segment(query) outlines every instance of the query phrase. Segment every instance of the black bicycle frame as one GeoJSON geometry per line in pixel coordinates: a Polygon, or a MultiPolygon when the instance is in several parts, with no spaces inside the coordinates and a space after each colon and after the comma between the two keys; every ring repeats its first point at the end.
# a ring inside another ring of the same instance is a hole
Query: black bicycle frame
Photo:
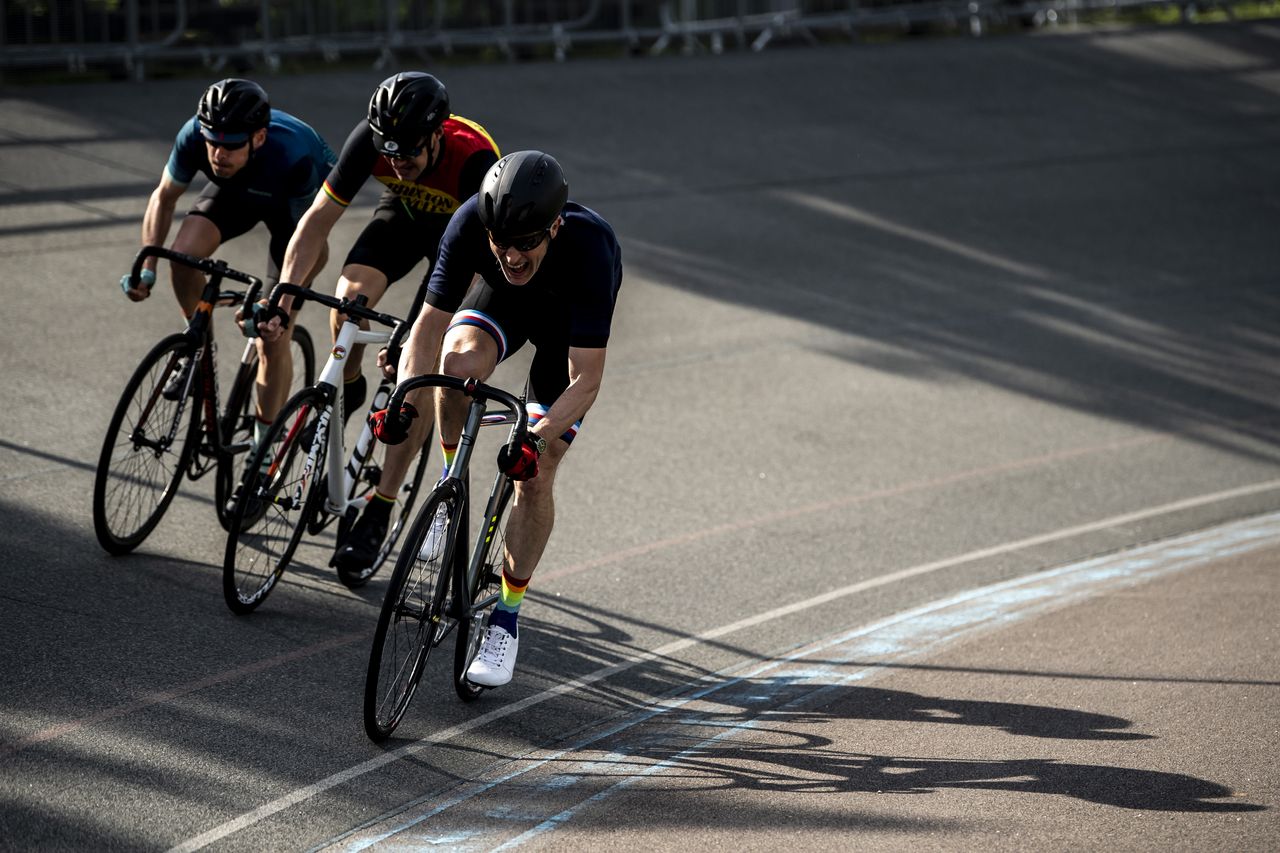
{"type": "MultiPolygon", "coordinates": [[[[465,379],[441,374],[424,374],[399,383],[388,402],[387,421],[399,418],[407,393],[423,387],[437,387],[460,392],[471,398],[456,455],[445,480],[440,487],[453,489],[461,506],[458,535],[453,538],[453,552],[444,555],[453,577],[449,616],[456,621],[471,621],[476,613],[493,604],[494,596],[473,604],[469,600],[472,583],[482,569],[482,560],[497,523],[497,510],[509,499],[515,485],[499,472],[485,509],[485,547],[471,550],[469,530],[469,461],[479,429],[483,424],[513,424],[508,442],[509,452],[514,453],[523,441],[528,428],[528,415],[524,400],[506,391],[469,378],[465,379]],[[487,415],[488,401],[496,402],[510,410],[508,414],[487,415]]],[[[448,632],[434,640],[438,644],[448,632]]]]}
{"type": "MultiPolygon", "coordinates": [[[[263,287],[262,279],[230,268],[225,261],[198,257],[159,246],[150,245],[142,248],[135,257],[130,274],[131,286],[137,286],[143,263],[149,257],[163,258],[199,271],[208,276],[196,309],[189,319],[184,334],[193,346],[193,365],[188,374],[169,434],[160,441],[150,441],[138,435],[130,436],[136,444],[158,448],[171,444],[182,421],[191,387],[198,373],[202,382],[204,431],[208,437],[208,443],[217,463],[222,464],[231,458],[235,449],[225,444],[220,416],[215,351],[212,334],[212,310],[217,305],[232,306],[255,303],[263,287]],[[247,292],[221,291],[221,283],[225,278],[249,285],[247,292]]],[[[208,466],[197,464],[198,454],[192,456],[192,467],[186,474],[194,481],[212,469],[208,466]]],[[[252,331],[252,317],[247,317],[244,329],[252,331]]],[[[138,424],[145,422],[153,399],[138,424]]]]}

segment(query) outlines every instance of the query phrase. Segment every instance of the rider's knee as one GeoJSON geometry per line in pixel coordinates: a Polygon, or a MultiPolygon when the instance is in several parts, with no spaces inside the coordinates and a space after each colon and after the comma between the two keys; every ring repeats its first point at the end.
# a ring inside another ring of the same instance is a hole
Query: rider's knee
{"type": "MultiPolygon", "coordinates": [[[[221,244],[221,235],[218,229],[207,217],[196,215],[185,217],[171,245],[172,250],[199,257],[211,257],[221,244]]],[[[188,267],[180,267],[196,274],[200,273],[188,267]]]]}
{"type": "Polygon", "coordinates": [[[449,350],[443,353],[441,362],[442,372],[448,375],[460,377],[470,377],[482,380],[488,376],[492,369],[491,360],[478,350],[469,349],[449,350]]]}
{"type": "Polygon", "coordinates": [[[258,346],[259,354],[265,363],[285,357],[289,354],[293,327],[289,326],[284,329],[279,337],[273,341],[268,341],[264,338],[258,338],[258,346]]]}

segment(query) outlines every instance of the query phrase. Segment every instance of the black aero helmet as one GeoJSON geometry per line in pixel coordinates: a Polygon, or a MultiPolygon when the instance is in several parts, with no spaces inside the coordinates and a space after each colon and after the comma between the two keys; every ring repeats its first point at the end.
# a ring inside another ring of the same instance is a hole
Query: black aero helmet
{"type": "Polygon", "coordinates": [[[507,154],[491,167],[482,182],[478,198],[480,217],[485,227],[495,238],[502,239],[531,235],[547,230],[560,214],[568,198],[568,186],[561,168],[554,158],[540,151],[528,150],[507,154]]]}
{"type": "Polygon", "coordinates": [[[374,92],[369,104],[368,122],[374,134],[375,145],[379,152],[394,156],[412,156],[410,152],[417,148],[421,140],[431,135],[450,115],[449,99],[445,87],[435,76],[422,72],[401,72],[383,81],[374,92]]]}
{"type": "Polygon", "coordinates": [[[256,83],[246,79],[228,78],[209,86],[202,95],[199,102],[197,116],[204,137],[213,141],[238,142],[246,140],[256,130],[267,127],[270,122],[270,103],[266,91],[256,83]]]}

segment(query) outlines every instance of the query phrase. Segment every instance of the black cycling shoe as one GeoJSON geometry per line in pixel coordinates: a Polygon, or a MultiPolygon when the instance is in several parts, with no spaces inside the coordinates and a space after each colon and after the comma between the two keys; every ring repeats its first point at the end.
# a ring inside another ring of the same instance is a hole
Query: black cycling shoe
{"type": "Polygon", "coordinates": [[[190,358],[184,356],[179,358],[173,370],[170,374],[162,390],[162,397],[167,400],[176,402],[180,400],[189,375],[191,362],[190,358]]]}
{"type": "Polygon", "coordinates": [[[335,553],[331,564],[352,575],[362,575],[372,566],[378,555],[389,526],[390,504],[383,502],[384,508],[375,508],[376,497],[367,507],[351,528],[345,539],[335,553]]]}
{"type": "MultiPolygon", "coordinates": [[[[240,529],[246,530],[257,524],[265,516],[268,503],[259,493],[261,489],[268,481],[268,474],[262,473],[258,477],[252,487],[248,499],[249,503],[245,510],[245,514],[240,529]]],[[[243,482],[236,486],[235,492],[227,501],[225,507],[226,515],[233,520],[242,495],[243,482]]]]}

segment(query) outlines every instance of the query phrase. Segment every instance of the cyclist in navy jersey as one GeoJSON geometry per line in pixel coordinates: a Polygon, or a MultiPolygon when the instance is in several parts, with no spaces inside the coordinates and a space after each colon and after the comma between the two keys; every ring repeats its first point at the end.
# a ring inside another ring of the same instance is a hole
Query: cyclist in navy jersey
{"type": "MultiPolygon", "coordinates": [[[[366,296],[369,306],[376,306],[388,288],[426,257],[434,264],[440,237],[460,204],[478,191],[483,174],[498,160],[497,145],[481,125],[451,113],[447,90],[436,77],[422,72],[401,72],[383,81],[372,95],[367,114],[351,131],[334,167],[302,220],[286,253],[282,280],[298,281],[309,275],[325,238],[370,176],[386,186],[376,210],[346,258],[336,292],[341,297],[366,296]]],[[[404,471],[388,464],[372,497],[333,556],[334,564],[358,572],[372,564],[381,546],[404,471]]],[[[367,395],[367,382],[361,371],[362,346],[354,346],[344,366],[344,418],[362,405],[367,395]]],[[[345,318],[331,311],[332,333],[335,339],[345,318]]],[[[277,333],[277,321],[269,321],[260,328],[268,339],[277,333]]],[[[422,296],[417,293],[411,310],[416,312],[422,296]]],[[[281,308],[293,303],[287,296],[281,308]]]]}
{"type": "MultiPolygon", "coordinates": [[[[423,307],[417,316],[399,364],[399,376],[409,377],[441,369],[445,374],[486,380],[500,362],[529,341],[536,349],[530,370],[530,430],[526,442],[515,455],[499,454],[499,467],[517,482],[515,500],[508,522],[501,595],[486,629],[484,644],[466,675],[474,683],[495,687],[511,680],[518,647],[517,615],[526,588],[550,536],[554,517],[553,484],[559,466],[600,389],[613,312],[622,278],[621,251],[611,226],[595,212],[567,199],[567,184],[557,160],[539,151],[520,151],[502,158],[486,175],[479,193],[459,207],[443,237],[423,307]]],[[[388,421],[385,411],[371,416],[377,436],[391,445],[412,439],[387,455],[412,454],[430,422],[427,390],[411,393],[411,405],[399,421],[388,421]]],[[[466,401],[456,392],[440,392],[436,412],[446,463],[451,462],[465,417],[466,401]]]]}
{"type": "MultiPolygon", "coordinates": [[[[277,281],[286,247],[303,212],[337,158],[317,132],[290,114],[271,108],[266,91],[250,80],[229,78],[209,86],[201,96],[196,114],[178,133],[160,182],[150,197],[144,217],[141,238],[142,245],[162,245],[167,238],[177,202],[199,172],[209,180],[180,226],[171,248],[198,257],[211,257],[223,243],[247,232],[260,222],[265,224],[271,236],[267,270],[269,281],[277,281]]],[[[255,438],[260,438],[287,396],[292,369],[288,336],[282,336],[271,342],[259,341],[258,420],[255,438]]],[[[173,263],[171,268],[174,291],[185,317],[195,312],[205,277],[195,269],[173,263]]],[[[132,301],[146,300],[155,281],[156,257],[146,258],[138,287],[130,289],[128,273],[121,278],[121,287],[132,301]]],[[[185,371],[178,370],[166,386],[166,397],[180,395],[185,371]]],[[[315,271],[319,270],[327,256],[327,246],[321,246],[315,271]]]]}

